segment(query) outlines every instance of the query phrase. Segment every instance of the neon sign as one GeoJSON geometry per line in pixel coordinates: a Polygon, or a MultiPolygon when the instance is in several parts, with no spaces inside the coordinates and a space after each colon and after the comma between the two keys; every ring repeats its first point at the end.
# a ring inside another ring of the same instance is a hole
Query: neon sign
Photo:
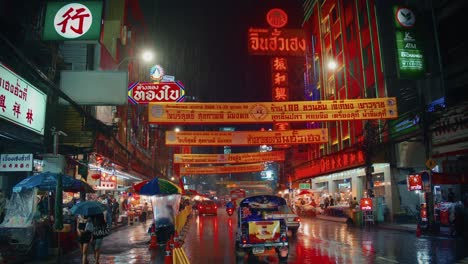
{"type": "Polygon", "coordinates": [[[250,28],[248,34],[248,50],[250,55],[271,55],[294,56],[304,56],[306,51],[306,41],[304,32],[300,29],[278,29],[250,28]]]}

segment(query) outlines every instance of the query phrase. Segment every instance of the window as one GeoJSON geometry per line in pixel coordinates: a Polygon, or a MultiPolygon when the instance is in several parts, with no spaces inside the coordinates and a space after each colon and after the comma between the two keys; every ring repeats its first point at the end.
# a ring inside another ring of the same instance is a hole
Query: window
{"type": "Polygon", "coordinates": [[[344,86],[344,72],[342,67],[338,72],[337,70],[336,77],[336,82],[338,89],[339,89],[344,86]]]}
{"type": "Polygon", "coordinates": [[[365,70],[370,64],[370,44],[368,44],[365,48],[364,46],[363,53],[363,63],[365,70]]]}
{"type": "Polygon", "coordinates": [[[337,20],[338,19],[337,10],[336,8],[333,8],[331,12],[332,19],[332,23],[335,23],[337,20]]]}
{"type": "Polygon", "coordinates": [[[368,23],[367,11],[365,7],[361,7],[360,10],[358,10],[359,25],[361,29],[367,27],[368,23]]]}
{"type": "Polygon", "coordinates": [[[339,54],[342,50],[342,42],[341,33],[335,40],[335,56],[339,54]]]}
{"type": "Polygon", "coordinates": [[[355,58],[351,58],[353,59],[349,59],[348,66],[348,70],[351,77],[355,76],[355,66],[356,62],[355,58]]]}
{"type": "Polygon", "coordinates": [[[376,98],[376,92],[375,83],[374,85],[367,87],[366,92],[366,98],[376,98]]]}
{"type": "Polygon", "coordinates": [[[346,38],[347,42],[349,42],[353,40],[354,38],[354,31],[352,26],[353,24],[353,22],[351,22],[351,23],[347,25],[345,31],[346,29],[346,38]]]}

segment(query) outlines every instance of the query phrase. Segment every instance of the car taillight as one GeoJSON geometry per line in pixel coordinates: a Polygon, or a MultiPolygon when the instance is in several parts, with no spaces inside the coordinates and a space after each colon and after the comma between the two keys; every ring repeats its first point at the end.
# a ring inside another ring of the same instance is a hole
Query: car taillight
{"type": "Polygon", "coordinates": [[[287,240],[287,239],[286,235],[282,235],[281,237],[281,241],[284,242],[288,241],[287,240]]]}
{"type": "Polygon", "coordinates": [[[204,206],[199,206],[199,209],[202,209],[203,207],[204,206]]]}
{"type": "Polygon", "coordinates": [[[300,217],[295,217],[294,220],[294,222],[300,222],[301,221],[300,217]]]}
{"type": "Polygon", "coordinates": [[[214,208],[217,209],[217,206],[215,204],[214,208]]]}

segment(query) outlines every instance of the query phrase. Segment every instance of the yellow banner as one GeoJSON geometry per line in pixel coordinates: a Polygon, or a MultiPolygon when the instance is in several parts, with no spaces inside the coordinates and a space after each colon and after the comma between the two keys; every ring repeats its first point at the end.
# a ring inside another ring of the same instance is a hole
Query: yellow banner
{"type": "Polygon", "coordinates": [[[237,131],[233,132],[213,131],[182,131],[178,132],[172,131],[166,131],[166,145],[175,146],[181,145],[184,146],[223,146],[266,145],[278,145],[287,144],[292,145],[301,144],[328,143],[328,134],[327,129],[304,129],[302,130],[266,131],[237,131]]]}
{"type": "Polygon", "coordinates": [[[244,123],[294,122],[353,120],[390,119],[398,118],[396,98],[391,98],[354,99],[344,100],[304,101],[270,102],[238,103],[175,103],[165,102],[149,103],[149,123],[166,124],[164,123],[195,124],[244,123]]]}
{"type": "Polygon", "coordinates": [[[243,163],[252,163],[274,161],[285,161],[285,154],[282,150],[280,151],[261,152],[247,153],[225,154],[174,154],[174,163],[193,164],[210,164],[243,163]]]}
{"type": "Polygon", "coordinates": [[[263,163],[257,163],[253,164],[234,165],[226,166],[214,166],[192,167],[184,167],[179,170],[181,175],[204,174],[218,174],[237,173],[252,172],[256,172],[263,171],[264,167],[263,163]]]}

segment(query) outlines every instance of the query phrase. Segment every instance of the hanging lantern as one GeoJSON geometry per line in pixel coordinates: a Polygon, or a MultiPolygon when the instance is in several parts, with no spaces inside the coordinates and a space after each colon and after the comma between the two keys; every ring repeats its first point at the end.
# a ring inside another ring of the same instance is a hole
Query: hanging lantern
{"type": "Polygon", "coordinates": [[[97,180],[101,178],[101,174],[92,174],[91,177],[92,179],[97,180]]]}

